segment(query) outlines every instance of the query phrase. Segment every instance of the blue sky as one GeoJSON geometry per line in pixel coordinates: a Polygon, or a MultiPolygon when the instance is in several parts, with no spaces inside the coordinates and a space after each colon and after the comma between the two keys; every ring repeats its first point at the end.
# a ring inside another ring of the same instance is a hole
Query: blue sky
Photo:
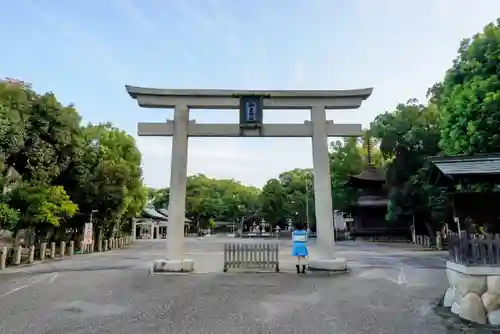
{"type": "MultiPolygon", "coordinates": [[[[31,82],[38,91],[53,91],[65,103],[75,103],[85,122],[102,122],[109,121],[135,135],[137,121],[164,121],[172,116],[172,111],[142,109],[125,93],[124,84],[168,88],[301,89],[345,89],[374,87],[374,93],[359,110],[329,112],[327,117],[338,123],[363,123],[366,127],[375,115],[413,97],[424,100],[426,89],[441,79],[455,56],[460,40],[481,30],[484,25],[496,19],[500,10],[500,0],[479,0],[472,3],[466,0],[341,0],[101,0],[55,1],[16,0],[3,3],[0,18],[4,28],[0,58],[0,77],[13,77],[31,82]]],[[[295,167],[312,167],[311,146],[309,139],[225,139],[197,138],[190,140],[188,173],[201,173],[220,178],[235,178],[247,184],[262,186],[268,178],[295,167]]],[[[169,138],[137,138],[138,144],[143,154],[144,175],[147,185],[158,187],[168,186],[171,143],[169,138]]],[[[216,122],[229,123],[238,121],[237,111],[193,111],[190,117],[201,123],[216,122]]],[[[266,111],[264,122],[302,122],[310,118],[307,111],[266,111]]]]}

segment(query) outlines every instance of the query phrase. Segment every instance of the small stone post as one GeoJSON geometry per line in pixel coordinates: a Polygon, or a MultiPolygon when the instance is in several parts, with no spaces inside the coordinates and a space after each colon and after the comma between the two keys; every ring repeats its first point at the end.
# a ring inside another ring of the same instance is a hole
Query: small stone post
{"type": "Polygon", "coordinates": [[[32,264],[33,263],[34,263],[35,247],[34,245],[33,245],[29,247],[29,254],[28,263],[32,264]]]}
{"type": "Polygon", "coordinates": [[[443,245],[442,238],[440,231],[437,231],[436,234],[436,246],[437,250],[441,250],[443,249],[443,245]]]}
{"type": "Polygon", "coordinates": [[[45,261],[46,253],[47,244],[44,242],[40,244],[40,261],[45,261]]]}
{"type": "Polygon", "coordinates": [[[103,250],[106,251],[108,250],[108,240],[106,240],[108,239],[104,240],[103,250]]]}
{"type": "Polygon", "coordinates": [[[65,241],[61,241],[60,246],[60,257],[63,258],[65,256],[66,252],[66,243],[65,241]]]}
{"type": "Polygon", "coordinates": [[[69,242],[69,251],[68,253],[70,254],[68,254],[70,257],[74,255],[74,241],[72,240],[70,241],[69,242]]]}
{"type": "Polygon", "coordinates": [[[2,270],[6,268],[6,264],[7,258],[8,247],[2,247],[0,250],[0,270],[2,270]]]}
{"type": "Polygon", "coordinates": [[[50,245],[50,258],[53,259],[55,258],[56,247],[56,243],[55,242],[51,242],[50,245]]]}
{"type": "Polygon", "coordinates": [[[21,246],[17,246],[15,249],[14,258],[14,265],[20,265],[21,263],[22,248],[21,246]]]}

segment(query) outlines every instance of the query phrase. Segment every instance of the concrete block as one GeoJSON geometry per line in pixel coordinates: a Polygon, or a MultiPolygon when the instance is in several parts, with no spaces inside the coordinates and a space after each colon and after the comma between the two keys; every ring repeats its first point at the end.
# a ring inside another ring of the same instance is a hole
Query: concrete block
{"type": "Polygon", "coordinates": [[[6,268],[6,264],[8,249],[8,247],[4,247],[0,248],[0,270],[2,270],[6,268]]]}
{"type": "Polygon", "coordinates": [[[74,252],[74,242],[72,239],[69,243],[69,249],[68,254],[69,256],[73,256],[74,252]]]}
{"type": "Polygon", "coordinates": [[[45,261],[46,255],[47,244],[44,241],[42,244],[41,242],[40,249],[40,261],[45,261]]]}
{"type": "Polygon", "coordinates": [[[20,265],[21,263],[22,248],[21,246],[17,246],[15,249],[14,256],[14,265],[20,265]]]}
{"type": "Polygon", "coordinates": [[[60,256],[61,258],[65,256],[66,252],[66,243],[65,241],[61,241],[60,246],[60,256]]]}
{"type": "Polygon", "coordinates": [[[51,242],[50,247],[50,258],[53,259],[55,258],[55,252],[56,246],[55,242],[51,242]]]}
{"type": "Polygon", "coordinates": [[[31,263],[35,263],[34,262],[35,246],[33,245],[29,247],[29,252],[28,263],[33,264],[31,263]]]}
{"type": "Polygon", "coordinates": [[[194,271],[194,261],[191,259],[175,260],[161,259],[159,260],[155,260],[153,264],[152,272],[156,273],[163,272],[190,272],[194,271]]]}
{"type": "Polygon", "coordinates": [[[347,262],[345,258],[314,258],[309,260],[309,264],[308,266],[310,270],[321,271],[333,271],[331,272],[346,271],[347,269],[347,262]]]}

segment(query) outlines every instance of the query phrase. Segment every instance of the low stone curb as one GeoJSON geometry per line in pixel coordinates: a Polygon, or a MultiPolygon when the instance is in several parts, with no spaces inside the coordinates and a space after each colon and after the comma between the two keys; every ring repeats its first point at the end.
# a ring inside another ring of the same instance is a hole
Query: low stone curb
{"type": "Polygon", "coordinates": [[[65,241],[60,242],[60,249],[63,255],[56,253],[56,242],[46,243],[42,243],[40,249],[40,259],[35,259],[35,250],[34,246],[29,246],[29,256],[28,263],[21,263],[22,250],[21,246],[17,247],[14,254],[15,258],[15,264],[7,266],[7,254],[12,247],[5,247],[0,248],[0,274],[9,272],[9,269],[16,269],[34,266],[43,263],[48,263],[63,260],[77,256],[93,254],[101,254],[103,253],[122,249],[134,243],[133,239],[130,237],[121,237],[119,238],[115,238],[103,240],[103,244],[97,251],[93,251],[77,253],[74,252],[74,242],[70,241],[67,245],[65,241]],[[51,252],[47,257],[47,251],[51,252]]]}

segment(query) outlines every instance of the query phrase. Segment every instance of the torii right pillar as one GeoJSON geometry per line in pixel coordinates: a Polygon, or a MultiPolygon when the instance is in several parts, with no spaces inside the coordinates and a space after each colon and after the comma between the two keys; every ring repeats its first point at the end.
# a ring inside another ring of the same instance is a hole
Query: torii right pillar
{"type": "Polygon", "coordinates": [[[335,257],[334,250],[335,239],[331,185],[327,122],[326,115],[326,108],[322,105],[318,105],[311,108],[311,122],[313,126],[312,141],[313,167],[315,204],[315,209],[317,236],[317,254],[309,260],[309,267],[311,270],[334,271],[345,271],[347,268],[347,262],[345,258],[335,257]]]}

